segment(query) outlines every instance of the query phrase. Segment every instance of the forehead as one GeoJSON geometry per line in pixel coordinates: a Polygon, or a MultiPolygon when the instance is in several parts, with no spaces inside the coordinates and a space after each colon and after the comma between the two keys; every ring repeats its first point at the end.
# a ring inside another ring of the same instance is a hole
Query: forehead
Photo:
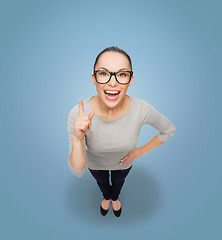
{"type": "Polygon", "coordinates": [[[97,63],[97,67],[104,67],[110,70],[114,70],[113,71],[117,70],[121,68],[130,68],[130,65],[127,57],[121,53],[117,52],[106,52],[102,54],[101,54],[99,58],[97,63]]]}

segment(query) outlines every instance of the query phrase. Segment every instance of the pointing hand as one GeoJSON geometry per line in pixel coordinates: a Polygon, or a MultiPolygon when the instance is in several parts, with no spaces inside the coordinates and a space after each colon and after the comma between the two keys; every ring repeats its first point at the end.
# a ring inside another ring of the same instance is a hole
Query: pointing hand
{"type": "Polygon", "coordinates": [[[79,97],[79,114],[76,118],[75,121],[74,130],[75,134],[74,132],[75,137],[79,140],[83,140],[84,137],[86,133],[90,130],[91,126],[91,122],[95,114],[94,112],[90,112],[88,115],[84,115],[84,105],[81,99],[79,97]]]}

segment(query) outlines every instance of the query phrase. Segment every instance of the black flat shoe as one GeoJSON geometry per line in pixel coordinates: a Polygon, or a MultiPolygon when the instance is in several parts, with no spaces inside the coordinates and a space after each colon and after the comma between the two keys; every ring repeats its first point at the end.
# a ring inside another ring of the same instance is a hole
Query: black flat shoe
{"type": "Polygon", "coordinates": [[[117,217],[119,217],[121,215],[122,207],[118,210],[114,210],[113,208],[114,215],[117,217]]]}
{"type": "Polygon", "coordinates": [[[100,213],[104,216],[108,213],[109,209],[107,210],[103,209],[101,205],[100,206],[100,213]]]}
{"type": "Polygon", "coordinates": [[[104,216],[108,213],[109,209],[107,209],[107,210],[102,208],[101,203],[100,206],[100,213],[104,216]]]}
{"type": "Polygon", "coordinates": [[[114,210],[113,208],[113,212],[116,217],[119,217],[121,215],[122,209],[122,205],[119,210],[114,210]]]}

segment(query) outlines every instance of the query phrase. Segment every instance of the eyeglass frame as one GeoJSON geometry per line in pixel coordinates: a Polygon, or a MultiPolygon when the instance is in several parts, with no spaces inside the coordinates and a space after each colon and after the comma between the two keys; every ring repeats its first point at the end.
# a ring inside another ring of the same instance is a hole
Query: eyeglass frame
{"type": "Polygon", "coordinates": [[[127,71],[127,70],[125,71],[111,72],[107,70],[97,70],[93,71],[93,72],[97,83],[101,84],[105,84],[109,82],[111,80],[112,76],[113,75],[114,75],[116,80],[119,84],[124,84],[122,85],[128,84],[130,83],[133,73],[133,71],[127,71]],[[108,81],[104,83],[101,83],[97,81],[96,73],[100,71],[110,72],[108,73],[110,73],[110,77],[108,81]],[[130,77],[129,82],[125,83],[120,83],[117,79],[116,74],[120,72],[128,72],[130,73],[130,77]]]}

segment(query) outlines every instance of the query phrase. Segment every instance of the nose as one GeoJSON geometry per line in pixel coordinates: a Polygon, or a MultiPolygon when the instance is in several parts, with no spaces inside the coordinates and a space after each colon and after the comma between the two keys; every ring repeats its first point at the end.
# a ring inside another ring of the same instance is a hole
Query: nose
{"type": "Polygon", "coordinates": [[[112,75],[110,81],[107,83],[112,86],[118,85],[117,84],[117,82],[114,75],[112,75]]]}

